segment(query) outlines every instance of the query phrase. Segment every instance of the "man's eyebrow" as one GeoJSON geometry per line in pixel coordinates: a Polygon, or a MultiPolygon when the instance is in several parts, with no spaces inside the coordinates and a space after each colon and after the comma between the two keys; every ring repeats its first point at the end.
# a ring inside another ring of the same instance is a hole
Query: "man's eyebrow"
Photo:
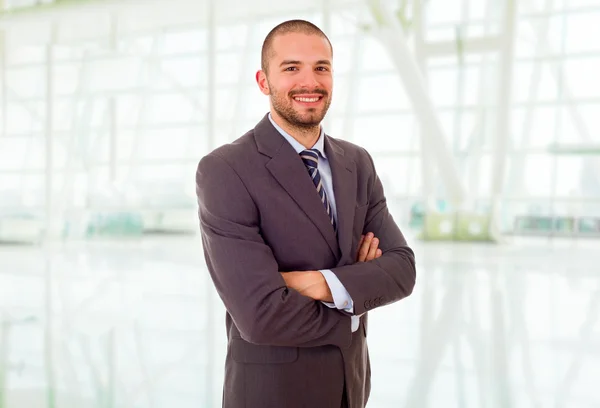
{"type": "MultiPolygon", "coordinates": [[[[300,65],[302,64],[301,61],[295,60],[285,60],[280,63],[280,66],[289,65],[300,65]]],[[[322,60],[318,60],[316,63],[316,65],[326,65],[331,66],[331,62],[328,60],[324,59],[322,60]]]]}
{"type": "Polygon", "coordinates": [[[294,60],[285,60],[281,62],[280,66],[289,65],[300,65],[301,63],[300,61],[294,60]]]}

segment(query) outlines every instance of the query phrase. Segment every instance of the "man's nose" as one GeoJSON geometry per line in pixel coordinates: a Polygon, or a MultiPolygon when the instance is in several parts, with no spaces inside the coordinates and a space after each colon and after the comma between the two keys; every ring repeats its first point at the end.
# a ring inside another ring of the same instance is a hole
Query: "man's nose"
{"type": "Polygon", "coordinates": [[[307,88],[312,89],[319,86],[319,82],[313,70],[311,69],[305,71],[302,76],[300,85],[307,88]]]}

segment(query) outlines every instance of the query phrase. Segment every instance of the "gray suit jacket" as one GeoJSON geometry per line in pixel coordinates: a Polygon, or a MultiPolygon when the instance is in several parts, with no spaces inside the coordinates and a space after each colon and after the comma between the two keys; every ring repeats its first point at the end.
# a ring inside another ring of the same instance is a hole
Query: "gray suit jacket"
{"type": "Polygon", "coordinates": [[[203,246],[208,270],[227,311],[226,322],[228,343],[223,399],[225,408],[339,408],[345,390],[350,408],[365,407],[370,391],[370,365],[366,340],[368,315],[362,315],[360,330],[352,333],[350,316],[287,288],[279,272],[330,269],[336,274],[353,299],[355,311],[358,315],[404,298],[412,292],[416,276],[414,254],[388,211],[383,189],[370,156],[362,147],[325,135],[325,150],[330,161],[338,215],[338,233],[337,237],[303,162],[291,146],[272,125],[266,115],[255,128],[232,143],[221,146],[200,160],[196,176],[196,187],[203,246]],[[360,235],[371,230],[378,237],[383,254],[379,259],[363,263],[355,263],[360,235]]]}

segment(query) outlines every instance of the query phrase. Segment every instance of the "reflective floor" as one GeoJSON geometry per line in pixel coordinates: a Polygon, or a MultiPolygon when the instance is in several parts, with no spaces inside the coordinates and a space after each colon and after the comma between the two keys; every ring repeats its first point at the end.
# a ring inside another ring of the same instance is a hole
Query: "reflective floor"
{"type": "MultiPolygon", "coordinates": [[[[164,408],[220,407],[225,341],[223,310],[208,278],[198,237],[164,237],[125,241],[74,243],[43,248],[20,246],[0,247],[0,408],[164,408]]],[[[408,299],[370,313],[369,340],[373,374],[373,389],[369,408],[426,407],[516,407],[600,407],[600,322],[600,241],[563,241],[542,239],[512,240],[502,245],[427,243],[411,240],[418,259],[418,280],[414,294],[408,299]]]]}

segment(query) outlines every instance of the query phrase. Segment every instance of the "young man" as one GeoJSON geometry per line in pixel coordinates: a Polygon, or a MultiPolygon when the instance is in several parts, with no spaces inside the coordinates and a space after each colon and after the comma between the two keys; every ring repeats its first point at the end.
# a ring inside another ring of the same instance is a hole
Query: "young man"
{"type": "Polygon", "coordinates": [[[196,176],[199,215],[206,262],[216,288],[227,310],[226,321],[228,344],[223,406],[227,408],[361,408],[366,405],[370,391],[370,369],[367,345],[367,311],[398,301],[412,293],[416,277],[414,254],[387,209],[383,188],[369,154],[360,147],[324,134],[321,123],[331,102],[332,88],[332,46],[323,32],[308,21],[294,20],[277,25],[265,39],[262,52],[262,69],[255,75],[259,88],[270,100],[270,112],[250,131],[232,143],[220,147],[201,159],[196,176]]]}

